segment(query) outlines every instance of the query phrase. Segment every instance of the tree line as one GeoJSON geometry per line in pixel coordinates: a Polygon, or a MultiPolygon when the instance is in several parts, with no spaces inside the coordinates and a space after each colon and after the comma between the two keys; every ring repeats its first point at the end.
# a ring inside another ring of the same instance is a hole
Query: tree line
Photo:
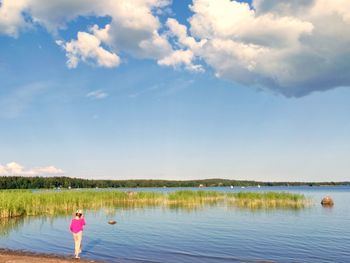
{"type": "Polygon", "coordinates": [[[125,188],[148,187],[208,187],[229,186],[238,187],[259,186],[299,186],[306,185],[311,186],[344,185],[350,185],[350,182],[264,182],[239,180],[219,179],[186,180],[153,180],[149,179],[129,180],[100,180],[76,178],[64,177],[32,177],[10,176],[0,177],[0,189],[35,189],[70,188],[125,188]]]}

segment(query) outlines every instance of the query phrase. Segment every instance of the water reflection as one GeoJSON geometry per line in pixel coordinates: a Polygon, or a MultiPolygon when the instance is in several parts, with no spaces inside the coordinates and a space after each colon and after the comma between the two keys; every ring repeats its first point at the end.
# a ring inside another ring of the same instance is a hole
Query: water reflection
{"type": "MultiPolygon", "coordinates": [[[[226,207],[233,210],[237,209],[240,210],[245,210],[253,212],[264,211],[284,210],[297,211],[304,209],[310,205],[308,204],[289,204],[272,202],[268,203],[255,201],[255,202],[250,201],[224,200],[197,200],[193,202],[169,202],[165,203],[145,202],[120,202],[116,203],[112,206],[104,207],[95,206],[89,209],[85,207],[83,208],[91,215],[96,215],[102,213],[107,221],[116,218],[118,214],[124,211],[140,210],[161,208],[164,210],[192,213],[202,210],[211,209],[217,207],[226,207]]],[[[69,217],[75,213],[58,211],[55,215],[41,216],[33,216],[9,218],[4,218],[0,220],[0,236],[7,236],[12,232],[10,231],[18,230],[23,227],[23,225],[30,223],[31,220],[35,219],[35,220],[39,219],[38,224],[42,226],[46,224],[53,226],[55,220],[59,217],[69,217]]],[[[94,246],[99,243],[92,243],[88,246],[94,246]]]]}
{"type": "Polygon", "coordinates": [[[299,211],[308,208],[312,207],[314,204],[311,199],[306,202],[300,203],[273,202],[261,202],[260,200],[248,201],[234,200],[232,201],[227,203],[227,206],[231,208],[244,210],[257,211],[265,210],[267,211],[282,210],[299,211]]]}
{"type": "Polygon", "coordinates": [[[17,230],[18,229],[24,225],[24,218],[20,217],[15,217],[17,218],[4,218],[0,219],[0,236],[4,236],[4,237],[9,235],[11,231],[17,230]]]}

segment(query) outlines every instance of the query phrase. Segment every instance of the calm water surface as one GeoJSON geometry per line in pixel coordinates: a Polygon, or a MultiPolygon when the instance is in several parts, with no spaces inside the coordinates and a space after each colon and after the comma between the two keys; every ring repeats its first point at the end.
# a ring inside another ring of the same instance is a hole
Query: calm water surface
{"type": "MultiPolygon", "coordinates": [[[[310,208],[298,210],[255,210],[241,209],[220,205],[195,209],[151,207],[145,208],[118,208],[114,210],[86,211],[87,226],[84,233],[82,257],[110,262],[195,262],[332,262],[350,262],[350,187],[264,187],[240,189],[216,188],[205,190],[230,191],[283,191],[303,193],[314,200],[315,204],[310,208]],[[334,208],[323,208],[319,203],[324,195],[331,195],[335,202],[334,208]],[[118,223],[114,225],[107,225],[108,219],[115,219],[118,223]]],[[[70,217],[62,216],[51,218],[45,217],[27,218],[0,222],[0,247],[66,255],[73,255],[73,242],[69,229],[70,217]]],[[[149,191],[173,191],[179,189],[137,189],[149,191]]]]}

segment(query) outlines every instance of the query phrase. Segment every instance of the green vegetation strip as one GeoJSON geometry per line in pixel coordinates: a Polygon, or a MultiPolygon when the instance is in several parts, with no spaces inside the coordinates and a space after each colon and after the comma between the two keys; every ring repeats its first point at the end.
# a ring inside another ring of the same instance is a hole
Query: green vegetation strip
{"type": "Polygon", "coordinates": [[[205,187],[242,186],[248,187],[249,186],[308,186],[325,186],[346,185],[350,185],[350,182],[269,182],[247,181],[222,179],[218,178],[211,179],[178,181],[176,180],[147,180],[143,179],[137,180],[94,180],[78,178],[62,177],[42,177],[4,176],[0,176],[0,189],[34,189],[73,188],[125,188],[148,187],[196,187],[201,186],[205,187]]]}
{"type": "Polygon", "coordinates": [[[104,208],[146,206],[157,206],[176,207],[193,208],[221,203],[231,206],[254,209],[265,208],[288,208],[297,209],[306,207],[310,202],[304,195],[287,193],[282,192],[278,193],[274,192],[258,193],[250,192],[228,193],[209,191],[178,191],[169,193],[151,192],[133,192],[111,191],[77,191],[73,190],[57,192],[49,191],[33,192],[29,190],[2,190],[0,193],[0,218],[9,218],[21,216],[44,215],[69,214],[78,208],[93,210],[104,208]]]}

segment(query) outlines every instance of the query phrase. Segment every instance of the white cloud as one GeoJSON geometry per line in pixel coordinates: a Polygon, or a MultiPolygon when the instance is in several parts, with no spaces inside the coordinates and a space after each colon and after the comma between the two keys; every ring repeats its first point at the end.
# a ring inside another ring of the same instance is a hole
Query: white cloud
{"type": "MultiPolygon", "coordinates": [[[[190,31],[193,37],[201,41],[206,40],[205,44],[200,48],[193,49],[194,55],[200,57],[216,71],[216,76],[249,85],[268,88],[288,96],[302,96],[314,91],[319,91],[333,88],[339,86],[350,86],[350,75],[346,73],[350,71],[350,33],[348,29],[350,25],[348,18],[350,14],[349,2],[342,0],[329,1],[325,0],[306,1],[302,6],[302,12],[299,5],[290,1],[260,0],[253,1],[254,10],[246,3],[227,0],[194,0],[191,8],[194,13],[190,20],[190,31]]],[[[184,41],[180,41],[188,46],[184,41]]]]}
{"type": "Polygon", "coordinates": [[[194,53],[205,44],[205,40],[198,42],[192,37],[188,36],[186,26],[179,24],[178,21],[172,18],[168,18],[166,24],[169,30],[170,37],[174,37],[177,41],[175,43],[180,49],[174,50],[164,57],[158,60],[158,64],[164,66],[171,66],[177,69],[183,67],[188,70],[194,72],[204,72],[203,66],[199,64],[194,64],[195,57],[194,53]]]}
{"type": "Polygon", "coordinates": [[[80,60],[86,62],[99,66],[104,67],[115,67],[120,64],[120,60],[119,56],[114,53],[108,51],[101,46],[101,41],[95,36],[91,34],[84,32],[78,32],[77,40],[73,40],[65,43],[61,41],[57,41],[58,45],[65,49],[67,58],[68,58],[67,64],[69,68],[76,68],[80,60]]]}
{"type": "Polygon", "coordinates": [[[193,52],[190,50],[177,50],[173,52],[168,56],[158,61],[159,66],[160,65],[167,66],[173,66],[174,68],[178,68],[182,66],[184,66],[187,70],[195,72],[202,72],[204,71],[202,66],[200,65],[196,65],[192,63],[193,57],[193,52]]]}
{"type": "Polygon", "coordinates": [[[103,99],[109,96],[108,95],[108,94],[104,92],[101,90],[94,90],[96,91],[92,91],[86,94],[86,97],[96,99],[103,99]]]}
{"type": "Polygon", "coordinates": [[[64,173],[65,172],[61,169],[57,168],[53,166],[39,167],[32,168],[30,169],[26,169],[21,165],[15,162],[10,162],[9,164],[3,165],[0,164],[0,176],[50,176],[63,175],[64,173]]]}
{"type": "Polygon", "coordinates": [[[66,28],[67,23],[75,19],[79,16],[102,16],[107,15],[104,7],[111,1],[105,0],[73,0],[75,1],[67,0],[54,1],[40,0],[27,0],[28,4],[28,12],[32,18],[34,22],[43,26],[49,31],[56,34],[58,29],[62,29],[66,28]]]}
{"type": "Polygon", "coordinates": [[[119,1],[113,1],[109,9],[109,15],[112,19],[111,23],[104,28],[100,29],[96,26],[93,27],[93,33],[102,41],[114,49],[120,51],[124,51],[138,58],[145,58],[158,59],[165,56],[171,52],[172,48],[165,36],[160,34],[159,31],[162,26],[158,18],[153,11],[155,11],[166,7],[171,2],[162,0],[121,0],[119,1]]]}
{"type": "Polygon", "coordinates": [[[202,41],[201,42],[197,42],[194,38],[188,35],[187,28],[186,26],[180,24],[177,20],[173,18],[169,18],[166,23],[167,27],[170,29],[170,33],[178,39],[178,44],[182,47],[188,47],[192,49],[196,49],[200,48],[206,43],[206,39],[202,39],[202,41]]]}
{"type": "Polygon", "coordinates": [[[26,27],[26,23],[22,14],[22,13],[25,9],[27,6],[27,0],[15,0],[17,1],[9,0],[4,0],[0,1],[0,34],[4,34],[9,35],[15,37],[17,37],[20,29],[26,27]]]}
{"type": "MultiPolygon", "coordinates": [[[[65,29],[68,23],[81,16],[110,17],[112,22],[103,29],[93,27],[92,34],[80,32],[80,40],[78,35],[78,40],[73,40],[67,43],[83,45],[84,42],[96,42],[97,39],[112,48],[117,53],[124,51],[136,57],[158,59],[168,54],[172,49],[165,36],[160,35],[158,31],[162,26],[156,14],[163,14],[162,10],[167,10],[171,0],[120,0],[116,1],[106,0],[77,0],[73,1],[67,0],[56,1],[36,0],[3,0],[3,4],[0,10],[1,14],[6,14],[0,17],[0,33],[8,34],[13,36],[17,35],[19,29],[25,26],[41,25],[56,36],[58,35],[58,29],[65,29]],[[23,14],[25,14],[32,19],[25,20],[23,14]],[[101,30],[105,30],[102,32],[96,32],[101,30]]],[[[79,48],[75,48],[77,55],[67,51],[68,61],[68,66],[75,67],[79,61],[80,52],[79,48]]],[[[96,48],[96,52],[105,53],[101,46],[101,50],[96,48]]],[[[110,64],[115,64],[115,57],[108,56],[114,61],[110,64]]],[[[101,56],[94,54],[94,59],[101,56]]]]}
{"type": "MultiPolygon", "coordinates": [[[[73,68],[77,66],[80,60],[85,62],[92,59],[97,61],[98,66],[110,67],[119,65],[120,59],[115,53],[125,52],[135,57],[140,58],[160,59],[172,52],[172,48],[165,35],[161,35],[159,31],[162,26],[157,16],[153,15],[153,11],[166,7],[170,2],[162,0],[134,0],[106,1],[101,7],[99,3],[97,9],[91,9],[100,16],[108,15],[112,18],[110,23],[101,28],[96,24],[89,29],[90,33],[86,32],[79,32],[76,40],[72,40],[66,43],[58,42],[59,44],[64,46],[68,59],[67,63],[68,67],[73,68]],[[101,47],[102,43],[114,52],[109,52],[105,49],[101,47]],[[89,51],[87,57],[86,49],[91,47],[93,44],[93,51],[89,51]],[[97,60],[102,57],[101,61],[97,60]]],[[[68,19],[70,11],[64,17],[68,19]]],[[[88,13],[85,9],[82,13],[88,13]]]]}
{"type": "Polygon", "coordinates": [[[315,0],[292,0],[294,1],[286,0],[254,0],[253,5],[256,10],[258,14],[267,13],[271,11],[269,10],[274,10],[274,12],[277,12],[282,15],[290,14],[291,13],[300,15],[304,10],[308,8],[312,5],[314,4],[315,0]]]}
{"type": "Polygon", "coordinates": [[[0,33],[16,37],[21,30],[38,25],[43,26],[57,37],[58,29],[64,29],[68,23],[80,16],[109,17],[111,22],[101,27],[94,25],[89,30],[81,29],[76,39],[58,42],[65,50],[68,58],[67,65],[71,68],[77,67],[80,61],[103,67],[114,67],[119,65],[121,60],[117,54],[128,54],[141,59],[146,58],[156,60],[160,65],[202,72],[204,65],[212,68],[218,77],[252,86],[264,87],[287,96],[302,96],[312,92],[350,85],[350,12],[350,2],[346,0],[253,0],[251,5],[242,1],[224,0],[193,0],[191,7],[192,16],[188,18],[189,24],[188,28],[172,18],[166,19],[166,24],[162,24],[158,16],[169,14],[170,0],[68,0],[56,1],[34,0],[2,0],[0,11],[0,33]],[[23,13],[32,19],[24,19],[23,13]]]}

